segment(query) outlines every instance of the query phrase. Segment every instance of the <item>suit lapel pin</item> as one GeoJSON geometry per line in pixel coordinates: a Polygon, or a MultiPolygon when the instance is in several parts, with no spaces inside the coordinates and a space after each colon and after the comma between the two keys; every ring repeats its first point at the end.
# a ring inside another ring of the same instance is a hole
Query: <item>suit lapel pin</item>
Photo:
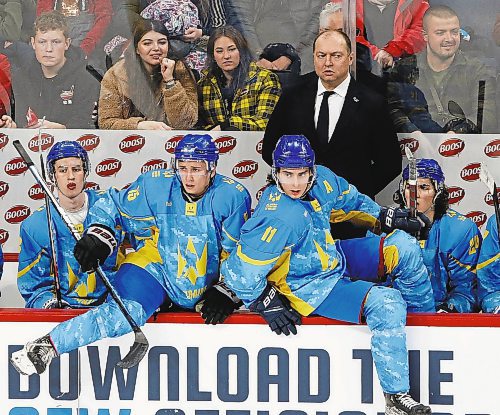
{"type": "Polygon", "coordinates": [[[353,97],[354,102],[357,102],[355,103],[359,102],[359,99],[357,97],[353,97]]]}

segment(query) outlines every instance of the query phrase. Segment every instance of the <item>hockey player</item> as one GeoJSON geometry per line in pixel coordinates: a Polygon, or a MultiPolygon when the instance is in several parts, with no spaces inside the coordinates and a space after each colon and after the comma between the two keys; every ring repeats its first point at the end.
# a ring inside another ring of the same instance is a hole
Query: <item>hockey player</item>
{"type": "Polygon", "coordinates": [[[479,257],[477,269],[479,305],[483,312],[488,313],[500,314],[500,249],[498,229],[495,214],[488,221],[484,238],[479,257]]]}
{"type": "Polygon", "coordinates": [[[409,218],[408,212],[382,208],[343,179],[325,167],[315,165],[315,156],[307,138],[300,136],[281,136],[273,153],[273,177],[275,182],[265,190],[252,216],[243,226],[237,247],[222,265],[221,272],[227,284],[251,311],[257,311],[276,334],[297,334],[296,325],[301,323],[301,317],[312,314],[355,323],[365,321],[372,332],[372,353],[386,399],[386,414],[431,414],[430,408],[413,400],[409,393],[408,360],[405,337],[406,305],[399,291],[362,280],[353,281],[350,277],[370,278],[390,273],[396,281],[406,277],[407,291],[412,284],[414,291],[422,293],[422,304],[433,295],[416,240],[401,231],[395,231],[386,238],[370,237],[350,240],[334,241],[330,233],[329,220],[351,219],[372,228],[381,227],[385,231],[392,231],[396,226],[408,229],[418,229],[422,226],[418,220],[409,218]]]}
{"type": "MultiPolygon", "coordinates": [[[[219,279],[220,262],[234,249],[242,225],[249,214],[251,201],[248,191],[240,184],[229,178],[216,173],[218,150],[209,135],[188,134],[179,142],[174,155],[173,170],[155,170],[143,174],[124,191],[112,190],[89,211],[93,223],[75,247],[75,255],[83,270],[90,270],[105,259],[116,244],[114,230],[118,224],[127,232],[140,235],[151,231],[152,238],[145,239],[137,251],[128,254],[115,279],[116,290],[137,325],[143,325],[160,305],[174,304],[185,309],[194,309],[198,302],[203,301],[201,311],[206,323],[221,323],[237,306],[239,301],[219,279]]],[[[13,353],[11,361],[21,374],[43,373],[52,358],[105,337],[116,337],[132,331],[130,326],[114,301],[109,296],[105,303],[75,318],[60,324],[48,334],[28,344],[20,351],[13,353]]]]}
{"type": "MultiPolygon", "coordinates": [[[[56,271],[59,275],[62,306],[66,308],[83,308],[95,306],[104,302],[107,293],[105,287],[95,274],[82,272],[73,254],[75,240],[55,209],[51,207],[53,235],[49,231],[46,208],[45,206],[38,209],[21,224],[20,231],[21,239],[17,280],[18,288],[26,303],[26,308],[57,308],[58,304],[52,265],[54,260],[57,267],[56,271]],[[51,238],[55,248],[56,257],[53,258],[51,247],[51,238]]],[[[103,196],[104,191],[85,190],[85,182],[90,170],[90,162],[86,152],[77,141],[64,141],[54,144],[47,157],[47,168],[49,179],[55,184],[60,205],[68,214],[81,233],[92,223],[87,211],[103,196]]],[[[108,276],[112,279],[117,267],[118,258],[117,249],[101,265],[108,276]]],[[[122,242],[121,233],[117,232],[117,243],[122,242]]]]}
{"type": "MultiPolygon", "coordinates": [[[[470,219],[462,215],[448,206],[449,196],[445,184],[445,177],[439,164],[434,159],[418,159],[416,163],[417,171],[417,210],[429,219],[431,226],[426,228],[424,232],[420,232],[419,236],[424,262],[428,270],[432,285],[435,300],[438,312],[451,312],[468,313],[476,311],[476,268],[482,239],[481,234],[476,224],[470,219]]],[[[395,198],[404,208],[409,205],[410,192],[408,183],[409,173],[408,165],[403,171],[400,187],[395,198]]]]}

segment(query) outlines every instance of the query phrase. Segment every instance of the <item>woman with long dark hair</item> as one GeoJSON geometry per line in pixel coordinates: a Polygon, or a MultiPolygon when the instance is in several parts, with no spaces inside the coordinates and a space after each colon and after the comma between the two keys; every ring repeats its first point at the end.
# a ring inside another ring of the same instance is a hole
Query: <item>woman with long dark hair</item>
{"type": "Polygon", "coordinates": [[[208,57],[208,66],[199,82],[200,105],[202,110],[201,123],[206,129],[223,130],[264,131],[268,121],[281,94],[281,87],[277,75],[268,70],[259,68],[252,60],[252,56],[246,41],[239,31],[231,26],[224,26],[214,30],[209,39],[207,47],[208,57]]]}
{"type": "Polygon", "coordinates": [[[196,83],[191,72],[182,61],[177,61],[167,58],[168,48],[168,33],[161,22],[142,19],[138,21],[134,30],[133,41],[126,50],[124,59],[118,62],[106,72],[102,81],[99,103],[99,127],[105,129],[137,129],[156,130],[189,129],[197,122],[197,106],[196,83]]]}

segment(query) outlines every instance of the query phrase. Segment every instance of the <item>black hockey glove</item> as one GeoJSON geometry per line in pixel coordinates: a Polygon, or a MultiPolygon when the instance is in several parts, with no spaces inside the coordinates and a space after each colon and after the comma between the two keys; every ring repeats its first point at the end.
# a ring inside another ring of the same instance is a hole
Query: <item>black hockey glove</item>
{"type": "Polygon", "coordinates": [[[258,312],[266,321],[269,325],[272,331],[279,335],[279,334],[283,333],[288,336],[290,333],[297,334],[296,325],[301,325],[301,315],[290,306],[288,300],[277,291],[275,287],[268,283],[267,287],[255,302],[250,305],[250,311],[258,312]]]}
{"type": "Polygon", "coordinates": [[[396,229],[400,229],[408,233],[413,234],[418,232],[426,226],[426,222],[420,217],[426,216],[418,212],[416,218],[410,216],[410,210],[402,208],[382,207],[379,217],[382,232],[389,233],[396,229]]]}
{"type": "Polygon", "coordinates": [[[234,310],[240,307],[242,303],[233,292],[228,288],[224,282],[219,282],[208,289],[205,293],[201,301],[197,303],[196,310],[200,312],[206,324],[213,324],[213,325],[224,322],[228,316],[232,314],[234,310]]]}
{"type": "Polygon", "coordinates": [[[438,314],[439,313],[458,313],[458,311],[453,304],[441,303],[443,304],[438,305],[436,310],[438,314]]]}
{"type": "Polygon", "coordinates": [[[95,269],[98,265],[103,263],[109,255],[113,252],[117,245],[117,242],[111,229],[103,225],[91,225],[82,237],[76,244],[74,248],[74,255],[81,267],[82,271],[87,272],[95,269]]]}

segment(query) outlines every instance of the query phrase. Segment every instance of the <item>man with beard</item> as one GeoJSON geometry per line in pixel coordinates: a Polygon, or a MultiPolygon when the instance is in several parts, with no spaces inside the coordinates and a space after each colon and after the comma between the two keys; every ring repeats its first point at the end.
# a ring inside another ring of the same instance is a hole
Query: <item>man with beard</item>
{"type": "MultiPolygon", "coordinates": [[[[423,20],[424,39],[426,43],[426,50],[416,56],[412,56],[403,59],[395,65],[391,78],[400,80],[405,79],[423,93],[432,120],[441,126],[444,132],[465,133],[492,133],[497,130],[494,71],[477,58],[473,58],[460,51],[460,23],[457,14],[448,6],[440,5],[429,8],[424,15],[423,20]],[[480,117],[482,111],[482,126],[475,125],[480,117]],[[401,74],[412,73],[411,81],[401,74]]],[[[418,103],[415,99],[415,94],[402,94],[403,89],[399,88],[388,92],[392,118],[399,131],[413,131],[432,132],[424,124],[419,124],[411,115],[416,109],[418,103]]]]}

